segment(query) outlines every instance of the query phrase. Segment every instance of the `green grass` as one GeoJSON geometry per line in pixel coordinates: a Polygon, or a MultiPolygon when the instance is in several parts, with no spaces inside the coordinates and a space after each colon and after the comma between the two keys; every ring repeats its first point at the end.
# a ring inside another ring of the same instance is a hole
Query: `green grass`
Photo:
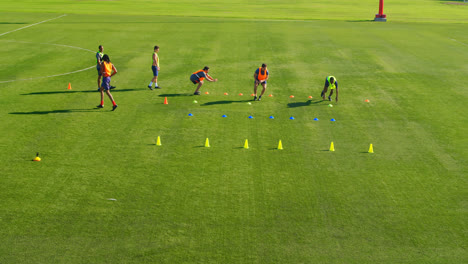
{"type": "Polygon", "coordinates": [[[130,4],[126,1],[16,1],[16,5],[2,0],[0,34],[67,13],[64,17],[0,36],[0,229],[0,263],[463,263],[467,261],[467,134],[468,32],[466,21],[468,6],[447,5],[437,1],[386,1],[387,23],[368,22],[376,14],[378,1],[348,1],[342,5],[325,1],[297,1],[287,7],[279,1],[205,3],[206,9],[186,1],[130,4]],[[113,113],[106,97],[104,110],[93,109],[99,102],[95,68],[68,75],[46,78],[42,77],[86,69],[95,63],[94,52],[101,43],[120,72],[111,80],[118,88],[112,93],[120,107],[113,113]],[[263,61],[269,64],[270,76],[267,93],[275,95],[247,105],[252,89],[252,74],[263,61]],[[190,96],[195,87],[188,81],[189,75],[207,64],[219,82],[202,86],[210,95],[190,96]],[[332,109],[318,99],[326,75],[335,74],[340,84],[340,101],[332,109]],[[159,80],[162,90],[148,91],[152,46],[160,45],[161,70],[159,80]],[[36,152],[41,154],[42,162],[31,162],[36,152]],[[210,138],[211,148],[204,148],[205,139],[210,138]],[[155,146],[157,136],[161,136],[162,146],[155,146]],[[327,151],[333,140],[336,152],[327,151]],[[366,153],[372,142],[375,154],[366,153]],[[279,21],[275,19],[295,19],[308,21],[279,21]],[[242,148],[247,138],[251,149],[242,148]],[[276,149],[281,138],[284,150],[276,149]],[[165,96],[170,104],[162,104],[165,96]]]}

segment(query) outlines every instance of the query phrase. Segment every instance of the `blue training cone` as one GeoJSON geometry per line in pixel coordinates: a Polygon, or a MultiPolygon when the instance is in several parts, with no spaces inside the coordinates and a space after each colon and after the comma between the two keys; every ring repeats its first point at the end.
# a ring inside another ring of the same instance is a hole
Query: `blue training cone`
{"type": "Polygon", "coordinates": [[[274,116],[271,116],[268,118],[273,119],[274,119],[274,116]]]}
{"type": "Polygon", "coordinates": [[[318,118],[314,118],[314,121],[319,121],[319,119],[318,118]]]}
{"type": "Polygon", "coordinates": [[[289,119],[294,120],[295,118],[294,117],[290,117],[289,119]]]}
{"type": "Polygon", "coordinates": [[[336,121],[333,117],[330,121],[334,121],[332,122],[336,121]]]}
{"type": "Polygon", "coordinates": [[[253,116],[250,116],[247,118],[252,119],[253,119],[253,116]]]}
{"type": "Polygon", "coordinates": [[[228,117],[226,115],[222,115],[223,118],[228,117]]]}
{"type": "Polygon", "coordinates": [[[188,116],[193,116],[193,114],[191,113],[189,113],[188,116]]]}

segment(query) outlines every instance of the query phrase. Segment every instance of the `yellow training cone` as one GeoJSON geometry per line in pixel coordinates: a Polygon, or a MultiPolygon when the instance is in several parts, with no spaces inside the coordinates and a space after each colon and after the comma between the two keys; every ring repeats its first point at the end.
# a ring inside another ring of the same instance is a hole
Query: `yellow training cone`
{"type": "Polygon", "coordinates": [[[158,136],[157,139],[156,145],[159,146],[163,145],[161,143],[160,136],[158,136]]]}
{"type": "Polygon", "coordinates": [[[334,144],[335,143],[331,142],[330,149],[329,151],[335,151],[334,144]]]}
{"type": "Polygon", "coordinates": [[[209,140],[210,139],[206,138],[205,147],[210,147],[209,140]]]}
{"type": "Polygon", "coordinates": [[[369,150],[368,153],[374,153],[373,148],[373,144],[370,144],[369,150]]]}
{"type": "Polygon", "coordinates": [[[281,150],[283,149],[282,145],[282,141],[280,140],[279,139],[278,148],[276,149],[281,150]]]}
{"type": "Polygon", "coordinates": [[[248,139],[246,139],[245,142],[244,147],[245,149],[249,149],[248,143],[248,139]]]}

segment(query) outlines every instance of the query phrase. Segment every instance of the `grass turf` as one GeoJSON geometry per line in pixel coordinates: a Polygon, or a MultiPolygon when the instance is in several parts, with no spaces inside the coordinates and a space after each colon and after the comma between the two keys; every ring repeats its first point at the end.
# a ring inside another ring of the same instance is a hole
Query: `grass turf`
{"type": "MultiPolygon", "coordinates": [[[[427,3],[423,13],[439,14],[429,23],[412,23],[412,19],[395,23],[350,22],[354,15],[331,12],[329,16],[343,17],[342,21],[270,21],[188,17],[193,14],[185,10],[184,17],[172,16],[132,16],[132,5],[86,1],[87,6],[117,8],[119,15],[84,15],[85,7],[58,19],[1,36],[0,93],[0,113],[2,120],[0,143],[0,263],[396,263],[461,263],[467,260],[466,221],[467,216],[466,167],[466,99],[468,35],[465,24],[447,23],[438,3],[427,3]],[[89,68],[94,65],[94,49],[101,43],[120,72],[112,79],[117,88],[113,93],[120,108],[111,113],[107,97],[104,110],[92,109],[99,103],[94,69],[52,78],[37,78],[89,68]],[[268,63],[271,76],[267,93],[275,95],[249,105],[253,71],[263,62],[268,63]],[[188,81],[189,74],[205,65],[210,65],[212,75],[221,81],[202,86],[202,92],[209,91],[211,95],[189,96],[195,87],[188,81]],[[332,109],[318,99],[327,74],[335,74],[340,84],[340,100],[332,109]],[[161,45],[160,91],[148,91],[152,46],[161,45]],[[30,162],[36,151],[41,153],[42,163],[30,162]],[[332,140],[335,144],[336,152],[327,151],[332,140]],[[211,148],[203,148],[206,137],[210,139],[211,148]],[[249,140],[250,150],[242,149],[245,139],[249,140]],[[374,154],[366,153],[371,142],[374,146],[374,154]],[[275,150],[281,138],[284,150],[275,150]],[[154,145],[159,134],[163,146],[154,145]],[[35,78],[28,81],[4,81],[35,78]],[[162,105],[165,96],[170,105],[162,105]],[[72,90],[65,89],[70,81],[72,90]]],[[[59,16],[45,13],[2,13],[0,33],[59,16]]],[[[271,3],[261,18],[282,18],[274,12],[281,4],[271,3]]],[[[49,1],[37,7],[55,7],[54,11],[63,13],[63,7],[49,1]]],[[[467,12],[463,6],[457,6],[457,12],[467,12]]],[[[212,16],[229,16],[219,11],[212,16]]]]}

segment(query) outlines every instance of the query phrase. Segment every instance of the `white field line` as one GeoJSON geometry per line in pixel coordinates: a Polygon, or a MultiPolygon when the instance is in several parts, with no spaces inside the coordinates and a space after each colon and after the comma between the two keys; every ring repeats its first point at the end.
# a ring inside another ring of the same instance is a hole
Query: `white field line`
{"type": "MultiPolygon", "coordinates": [[[[74,71],[65,73],[46,76],[36,77],[21,79],[4,81],[0,81],[0,83],[6,83],[18,81],[22,81],[39,79],[55,77],[60,76],[67,75],[80,72],[91,69],[92,68],[96,66],[92,66],[87,68],[74,71]]],[[[77,49],[88,51],[94,53],[94,51],[87,49],[74,46],[60,44],[44,43],[37,43],[24,41],[4,40],[7,42],[26,43],[39,44],[50,45],[59,46],[77,49]]],[[[1,36],[33,26],[50,21],[56,19],[66,16],[66,14],[65,14],[58,17],[46,20],[26,26],[18,29],[7,32],[0,34],[0,36],[1,36]]]]}
{"type": "Polygon", "coordinates": [[[41,43],[25,41],[7,40],[0,40],[0,41],[9,42],[18,43],[33,44],[50,45],[65,47],[70,48],[82,50],[88,51],[94,53],[94,51],[87,49],[79,47],[67,45],[60,44],[48,43],[41,43]]]}
{"type": "Polygon", "coordinates": [[[43,23],[56,19],[66,16],[66,14],[65,14],[63,15],[62,15],[58,17],[46,20],[32,24],[24,27],[20,28],[7,32],[0,34],[0,36],[1,36],[17,31],[33,26],[43,23]]]}
{"type": "Polygon", "coordinates": [[[5,81],[0,81],[0,83],[6,83],[18,81],[22,81],[31,80],[47,78],[55,77],[60,76],[67,75],[84,71],[88,70],[97,66],[92,66],[84,69],[83,69],[70,72],[59,74],[47,76],[37,77],[30,78],[20,79],[5,81]]]}
{"type": "Polygon", "coordinates": [[[468,46],[468,44],[466,44],[455,39],[451,39],[451,40],[463,45],[468,46]]]}

